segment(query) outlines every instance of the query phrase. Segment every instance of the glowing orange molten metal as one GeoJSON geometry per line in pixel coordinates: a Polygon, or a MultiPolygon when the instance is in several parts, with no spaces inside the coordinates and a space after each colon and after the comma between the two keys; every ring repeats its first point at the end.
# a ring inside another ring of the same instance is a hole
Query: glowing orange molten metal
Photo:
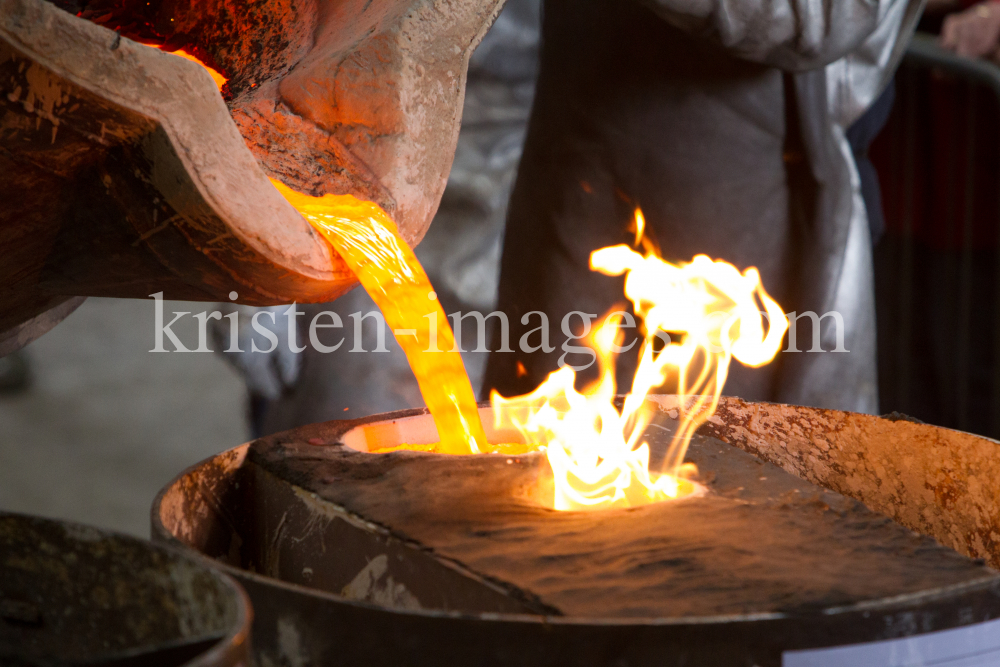
{"type": "Polygon", "coordinates": [[[215,69],[207,65],[193,55],[182,49],[174,51],[164,51],[173,55],[181,57],[201,65],[209,74],[219,90],[221,91],[228,79],[215,69]]]}
{"type": "MultiPolygon", "coordinates": [[[[478,412],[473,391],[449,323],[426,274],[412,250],[400,236],[394,223],[379,205],[347,195],[327,195],[315,197],[295,192],[279,181],[270,179],[275,188],[317,229],[339,254],[377,305],[406,355],[425,402],[437,425],[439,443],[432,446],[406,446],[407,449],[424,449],[449,454],[472,454],[487,451],[519,454],[527,449],[522,445],[488,445],[478,412]]],[[[191,54],[182,50],[171,53],[203,65],[221,90],[227,79],[191,54]]]]}
{"type": "Polygon", "coordinates": [[[440,441],[436,451],[449,454],[466,454],[483,452],[487,443],[477,409],[474,394],[460,354],[456,351],[452,330],[427,276],[412,250],[398,234],[394,223],[377,204],[360,200],[350,195],[329,195],[314,197],[295,192],[272,178],[274,186],[327,240],[341,256],[379,307],[387,323],[404,351],[437,427],[440,441]]]}
{"type": "MultiPolygon", "coordinates": [[[[626,275],[625,293],[644,322],[644,338],[632,387],[620,410],[615,405],[614,351],[620,342],[619,319],[608,317],[589,339],[597,354],[601,378],[581,392],[574,389],[575,373],[568,365],[552,373],[532,394],[508,399],[494,392],[491,398],[497,427],[516,427],[528,441],[545,447],[555,480],[555,509],[572,510],[638,505],[689,494],[697,487],[685,478],[684,456],[694,431],[715,412],[732,357],[751,367],[768,363],[778,351],[788,324],[780,306],[764,292],[757,269],[751,268],[742,273],[730,264],[700,255],[687,265],[673,265],[659,258],[647,243],[643,255],[622,244],[592,252],[590,268],[610,276],[626,275]],[[679,422],[659,475],[649,473],[649,445],[639,441],[653,414],[645,396],[671,378],[677,382],[679,422]],[[658,353],[653,342],[660,332],[674,336],[658,353]],[[760,307],[764,307],[769,324],[766,333],[760,307]]],[[[643,225],[642,212],[636,211],[637,246],[643,225]]]]}

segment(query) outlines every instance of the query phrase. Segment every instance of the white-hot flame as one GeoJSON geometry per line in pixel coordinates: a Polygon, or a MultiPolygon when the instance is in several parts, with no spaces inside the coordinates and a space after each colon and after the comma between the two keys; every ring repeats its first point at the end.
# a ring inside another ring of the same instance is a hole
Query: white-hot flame
{"type": "MultiPolygon", "coordinates": [[[[631,390],[619,409],[615,403],[614,351],[621,342],[620,318],[609,315],[588,340],[597,355],[600,378],[582,391],[575,389],[575,373],[568,365],[552,373],[532,394],[508,399],[494,392],[491,398],[497,427],[516,427],[529,442],[545,447],[555,480],[555,509],[565,510],[637,505],[689,494],[695,487],[687,478],[684,456],[693,433],[715,412],[732,357],[753,368],[768,363],[780,348],[788,323],[779,305],[766,294],[755,267],[741,273],[730,264],[700,255],[687,264],[674,265],[659,258],[650,244],[644,243],[645,255],[623,245],[599,249],[590,256],[591,269],[612,276],[626,275],[625,293],[644,322],[644,337],[631,390]],[[659,475],[649,472],[649,445],[639,441],[653,413],[644,397],[669,381],[677,382],[679,424],[668,449],[659,475]]],[[[635,212],[637,235],[644,224],[640,211],[635,212]]]]}

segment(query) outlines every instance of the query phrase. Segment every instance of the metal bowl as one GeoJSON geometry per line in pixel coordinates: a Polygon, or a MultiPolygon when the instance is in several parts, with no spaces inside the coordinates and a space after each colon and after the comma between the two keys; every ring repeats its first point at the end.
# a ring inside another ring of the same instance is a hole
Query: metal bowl
{"type": "Polygon", "coordinates": [[[249,636],[252,613],[248,597],[231,578],[171,548],[77,524],[0,512],[0,664],[21,667],[69,667],[85,665],[163,667],[234,667],[250,664],[249,636]]]}

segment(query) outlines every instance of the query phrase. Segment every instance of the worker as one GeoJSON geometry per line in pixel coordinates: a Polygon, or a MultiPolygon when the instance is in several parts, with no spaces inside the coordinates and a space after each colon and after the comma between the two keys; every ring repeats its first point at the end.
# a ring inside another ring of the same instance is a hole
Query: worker
{"type": "Polygon", "coordinates": [[[940,38],[941,45],[961,56],[971,58],[982,58],[1000,64],[1000,8],[994,0],[987,0],[982,2],[940,3],[946,8],[952,10],[943,19],[940,38]]]}
{"type": "MultiPolygon", "coordinates": [[[[729,261],[741,269],[758,266],[766,289],[793,317],[795,338],[773,363],[759,370],[733,366],[724,392],[745,398],[868,412],[878,411],[871,239],[858,173],[845,131],[879,96],[889,82],[921,10],[920,0],[692,0],[545,0],[540,70],[524,151],[509,208],[501,267],[498,308],[508,316],[513,352],[500,352],[495,339],[486,371],[483,395],[493,388],[508,396],[529,392],[560,364],[575,361],[564,346],[586,327],[583,314],[600,315],[623,301],[623,281],[588,270],[589,254],[597,248],[633,241],[633,212],[638,206],[645,214],[647,233],[670,261],[688,261],[698,253],[729,261]],[[534,311],[548,314],[550,339],[548,346],[527,354],[513,343],[540,325],[534,311]],[[821,329],[814,346],[812,317],[821,329]]],[[[638,345],[618,363],[619,390],[628,391],[638,345]]]]}

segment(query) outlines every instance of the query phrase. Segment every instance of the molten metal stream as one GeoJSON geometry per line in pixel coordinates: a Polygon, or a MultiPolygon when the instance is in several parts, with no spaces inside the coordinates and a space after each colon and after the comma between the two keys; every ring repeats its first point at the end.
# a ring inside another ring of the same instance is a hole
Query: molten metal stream
{"type": "Polygon", "coordinates": [[[314,197],[295,192],[276,180],[270,179],[276,188],[327,240],[345,261],[381,310],[386,321],[406,355],[427,407],[435,420],[440,440],[436,450],[448,454],[478,453],[486,448],[487,441],[479,416],[473,391],[460,354],[456,351],[452,330],[427,276],[412,250],[399,235],[393,222],[377,204],[360,200],[350,195],[327,195],[314,197]]]}
{"type": "MultiPolygon", "coordinates": [[[[456,350],[452,330],[427,276],[412,250],[400,236],[391,218],[376,204],[359,200],[351,195],[327,195],[314,197],[296,192],[275,179],[270,179],[275,188],[319,231],[343,259],[378,306],[407,357],[427,407],[435,420],[440,442],[425,449],[451,454],[471,454],[489,450],[516,453],[525,447],[489,447],[479,416],[473,390],[460,355],[456,350]]],[[[171,53],[204,66],[221,92],[227,78],[192,55],[182,50],[171,53]]]]}

